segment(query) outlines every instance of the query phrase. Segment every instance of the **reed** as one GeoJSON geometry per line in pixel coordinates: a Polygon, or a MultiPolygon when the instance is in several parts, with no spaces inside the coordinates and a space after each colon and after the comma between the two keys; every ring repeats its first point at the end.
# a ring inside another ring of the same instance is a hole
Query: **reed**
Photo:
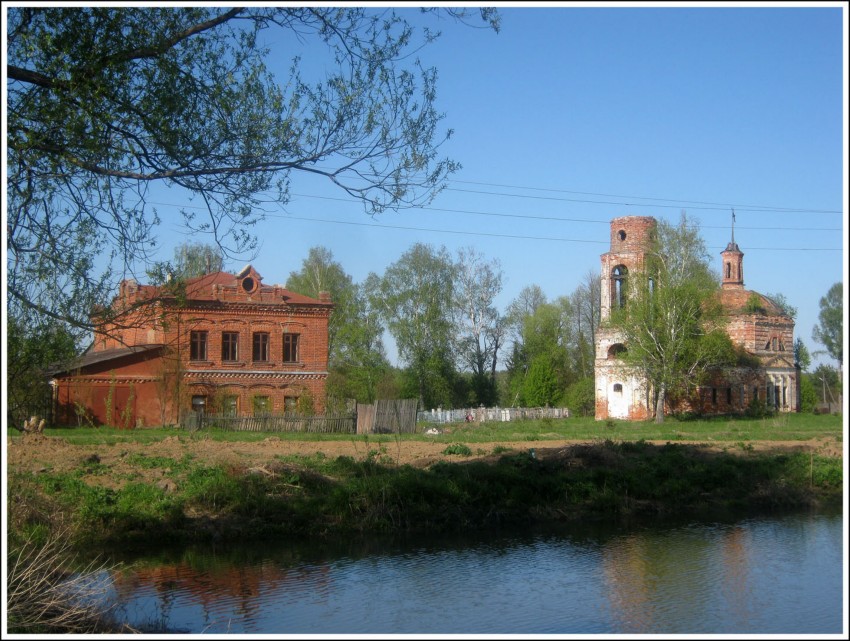
{"type": "Polygon", "coordinates": [[[106,583],[99,578],[111,568],[93,561],[73,570],[69,569],[76,559],[71,550],[71,545],[64,533],[60,532],[44,541],[39,541],[37,535],[33,533],[21,540],[10,542],[8,554],[7,593],[7,610],[8,632],[18,634],[79,634],[139,632],[129,626],[121,623],[113,616],[113,608],[106,600],[106,583]]]}

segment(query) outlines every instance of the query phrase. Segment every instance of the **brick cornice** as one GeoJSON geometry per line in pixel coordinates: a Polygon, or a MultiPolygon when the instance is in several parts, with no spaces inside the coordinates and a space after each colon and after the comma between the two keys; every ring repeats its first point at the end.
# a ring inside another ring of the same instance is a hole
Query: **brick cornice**
{"type": "Polygon", "coordinates": [[[194,380],[202,379],[211,381],[216,381],[225,380],[229,381],[242,379],[247,380],[260,380],[271,381],[294,380],[319,380],[327,378],[327,371],[296,372],[241,371],[201,370],[190,370],[184,372],[184,378],[194,380]]]}

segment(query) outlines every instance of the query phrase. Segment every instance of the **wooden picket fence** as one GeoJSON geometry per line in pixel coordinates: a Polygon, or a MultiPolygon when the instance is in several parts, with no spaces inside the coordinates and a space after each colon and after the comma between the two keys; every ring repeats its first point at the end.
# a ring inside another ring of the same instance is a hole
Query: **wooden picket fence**
{"type": "Polygon", "coordinates": [[[399,399],[395,400],[379,400],[371,405],[357,404],[357,434],[380,433],[414,433],[416,428],[416,420],[418,405],[418,399],[399,399]]]}
{"type": "Polygon", "coordinates": [[[371,405],[357,404],[356,411],[307,416],[292,413],[251,415],[207,413],[203,412],[188,412],[181,418],[180,425],[185,429],[192,430],[218,429],[228,431],[257,432],[343,433],[355,433],[359,434],[378,433],[415,433],[418,403],[417,399],[402,399],[400,400],[379,400],[371,405]]]}
{"type": "Polygon", "coordinates": [[[252,415],[222,414],[190,412],[180,419],[183,429],[193,430],[218,429],[228,431],[325,433],[356,433],[357,415],[353,413],[308,416],[289,413],[279,415],[271,414],[252,415]]]}

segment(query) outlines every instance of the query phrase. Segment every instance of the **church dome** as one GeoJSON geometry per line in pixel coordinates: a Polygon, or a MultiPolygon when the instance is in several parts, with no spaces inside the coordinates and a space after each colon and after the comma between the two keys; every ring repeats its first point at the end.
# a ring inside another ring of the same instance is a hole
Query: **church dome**
{"type": "Polygon", "coordinates": [[[727,314],[732,315],[748,315],[755,314],[765,316],[786,316],[785,312],[769,298],[757,292],[743,289],[720,289],[719,294],[721,304],[727,314]]]}

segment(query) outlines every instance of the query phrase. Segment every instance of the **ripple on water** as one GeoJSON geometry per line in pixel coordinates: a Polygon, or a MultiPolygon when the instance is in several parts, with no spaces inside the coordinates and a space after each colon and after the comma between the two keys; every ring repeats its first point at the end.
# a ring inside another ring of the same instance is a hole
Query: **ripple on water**
{"type": "Polygon", "coordinates": [[[749,520],[735,524],[711,524],[652,530],[605,532],[579,536],[572,532],[505,536],[461,542],[434,541],[338,554],[294,553],[292,547],[254,550],[247,560],[195,553],[172,563],[134,569],[113,577],[115,592],[134,621],[161,621],[171,629],[196,633],[383,634],[435,634],[756,633],[840,633],[842,612],[842,517],[804,517],[749,520]]]}

